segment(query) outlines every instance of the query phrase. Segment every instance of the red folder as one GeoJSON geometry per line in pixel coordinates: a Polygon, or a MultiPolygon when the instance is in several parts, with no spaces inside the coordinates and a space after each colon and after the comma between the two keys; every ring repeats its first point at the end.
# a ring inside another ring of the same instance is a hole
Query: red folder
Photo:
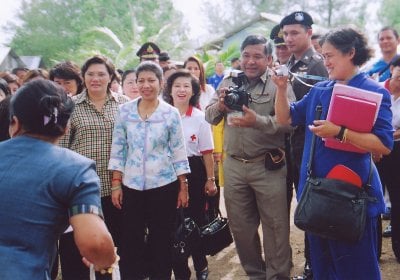
{"type": "MultiPolygon", "coordinates": [[[[328,113],[327,119],[337,125],[342,125],[354,131],[361,132],[370,132],[374,124],[380,104],[382,96],[376,93],[361,90],[346,86],[340,85],[337,89],[334,88],[328,113]],[[353,93],[358,90],[358,94],[353,93]]],[[[325,146],[330,148],[360,153],[365,153],[367,152],[349,143],[342,143],[334,138],[325,138],[325,146]]]]}
{"type": "Polygon", "coordinates": [[[362,184],[362,181],[359,175],[351,169],[346,166],[339,164],[335,166],[334,166],[327,175],[326,178],[331,178],[341,180],[350,183],[354,184],[356,186],[361,188],[362,184]]]}

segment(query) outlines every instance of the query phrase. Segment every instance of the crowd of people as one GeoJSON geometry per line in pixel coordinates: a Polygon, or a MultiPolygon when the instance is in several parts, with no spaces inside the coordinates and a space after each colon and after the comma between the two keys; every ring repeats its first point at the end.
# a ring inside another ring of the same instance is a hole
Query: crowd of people
{"type": "MultiPolygon", "coordinates": [[[[305,231],[304,240],[304,273],[292,279],[381,279],[379,264],[382,234],[381,215],[390,208],[391,224],[388,230],[395,256],[400,263],[400,194],[397,190],[400,179],[396,168],[399,161],[400,117],[400,56],[396,53],[400,40],[397,31],[390,27],[383,28],[377,35],[383,58],[366,71],[361,67],[371,58],[372,52],[363,33],[352,27],[335,28],[323,35],[313,34],[313,19],[307,12],[299,11],[286,16],[271,31],[270,40],[261,35],[248,35],[240,46],[240,58],[231,59],[231,69],[227,72],[222,61],[215,62],[215,73],[207,78],[203,62],[195,55],[183,59],[182,65],[174,64],[167,53],[152,42],[147,42],[136,52],[141,61],[135,69],[118,70],[106,56],[95,55],[87,59],[81,67],[71,61],[60,62],[48,70],[19,68],[0,73],[0,222],[0,263],[4,264],[0,272],[0,279],[56,279],[60,271],[63,280],[89,279],[90,265],[96,270],[98,279],[106,279],[118,262],[122,280],[163,279],[190,280],[192,273],[187,259],[172,259],[172,235],[179,207],[200,227],[208,223],[210,206],[218,213],[220,188],[224,186],[224,199],[231,230],[240,262],[249,279],[289,279],[293,263],[290,242],[290,207],[294,189],[298,200],[301,196],[307,176],[307,163],[313,135],[317,136],[313,172],[323,178],[336,164],[343,164],[355,171],[365,184],[372,173],[369,195],[376,200],[368,204],[368,216],[362,239],[353,243],[327,239],[305,231]],[[335,83],[380,93],[382,99],[372,131],[361,132],[327,121],[327,115],[335,83]],[[322,138],[335,138],[363,149],[363,153],[348,152],[326,147],[322,138]],[[320,105],[322,109],[321,119],[315,120],[315,108],[320,105]],[[383,201],[386,187],[390,201],[383,201]],[[29,234],[21,234],[21,227],[29,234]]],[[[207,257],[197,245],[191,253],[196,279],[210,279],[207,257]]]]}

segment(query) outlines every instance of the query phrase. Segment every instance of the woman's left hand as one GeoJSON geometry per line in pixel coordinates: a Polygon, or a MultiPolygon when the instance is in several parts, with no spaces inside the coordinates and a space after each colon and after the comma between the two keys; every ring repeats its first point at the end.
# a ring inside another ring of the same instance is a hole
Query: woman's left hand
{"type": "Polygon", "coordinates": [[[208,179],[205,185],[205,192],[207,196],[215,196],[217,194],[218,190],[216,186],[215,181],[209,180],[208,179]]]}
{"type": "Polygon", "coordinates": [[[341,128],[340,126],[336,125],[329,121],[325,120],[314,120],[313,125],[308,126],[311,131],[317,136],[324,138],[331,138],[337,136],[341,128]]]}

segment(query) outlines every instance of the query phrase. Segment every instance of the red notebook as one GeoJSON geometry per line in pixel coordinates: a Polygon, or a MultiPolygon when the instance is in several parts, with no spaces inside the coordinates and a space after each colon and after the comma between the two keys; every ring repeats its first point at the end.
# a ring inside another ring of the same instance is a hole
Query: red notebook
{"type": "MultiPolygon", "coordinates": [[[[338,86],[335,85],[332,95],[330,106],[328,112],[327,119],[337,125],[342,125],[352,130],[359,132],[370,132],[375,122],[382,97],[382,95],[376,93],[338,84],[338,86]]],[[[330,148],[360,153],[365,153],[367,152],[349,143],[342,143],[334,138],[325,138],[325,146],[330,148]]]]}

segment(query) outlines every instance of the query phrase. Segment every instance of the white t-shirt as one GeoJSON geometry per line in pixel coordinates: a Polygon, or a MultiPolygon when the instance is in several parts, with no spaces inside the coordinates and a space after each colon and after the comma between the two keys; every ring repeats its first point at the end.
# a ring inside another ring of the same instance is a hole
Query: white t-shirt
{"type": "Polygon", "coordinates": [[[211,85],[207,84],[206,85],[206,91],[200,93],[199,104],[201,111],[203,111],[204,112],[207,106],[210,102],[215,92],[215,90],[211,85]]]}
{"type": "Polygon", "coordinates": [[[214,148],[211,126],[205,119],[205,113],[194,107],[190,106],[185,115],[182,116],[182,120],[186,149],[188,157],[193,156],[202,156],[203,154],[212,153],[214,148]]]}

